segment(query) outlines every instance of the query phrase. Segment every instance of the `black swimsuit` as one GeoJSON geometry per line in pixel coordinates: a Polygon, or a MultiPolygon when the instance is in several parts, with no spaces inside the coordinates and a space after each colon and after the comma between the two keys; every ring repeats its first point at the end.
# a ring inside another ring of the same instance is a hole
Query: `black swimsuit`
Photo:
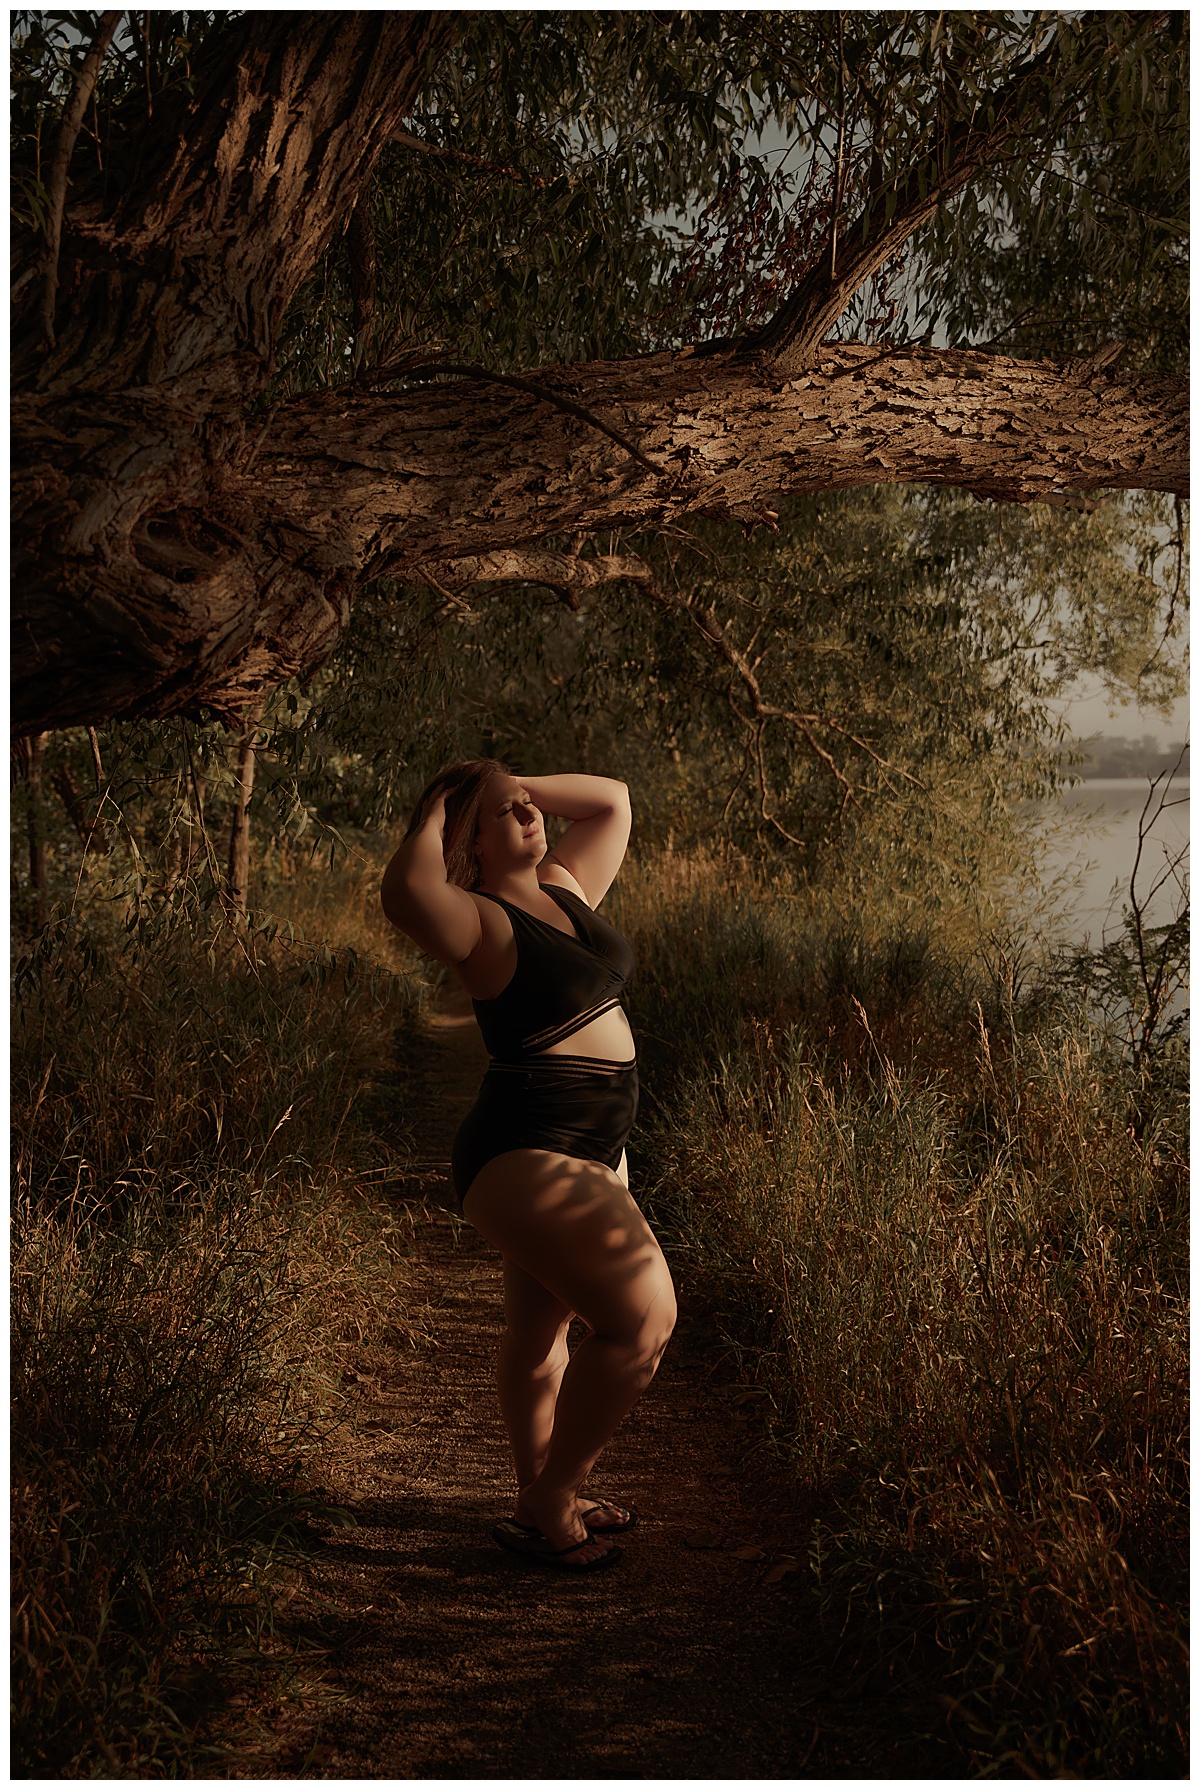
{"type": "Polygon", "coordinates": [[[542,888],[570,918],[574,931],[569,935],[500,897],[487,895],[509,914],[518,953],[515,972],[498,997],[472,1001],[491,1060],[476,1102],[454,1139],[451,1168],[460,1203],[478,1172],[489,1160],[512,1149],[540,1149],[618,1167],[636,1115],[638,1096],[636,1058],[625,1062],[547,1053],[550,1046],[565,1040],[602,1014],[620,1006],[620,994],[635,965],[629,943],[578,896],[558,886],[543,883],[542,888]]]}

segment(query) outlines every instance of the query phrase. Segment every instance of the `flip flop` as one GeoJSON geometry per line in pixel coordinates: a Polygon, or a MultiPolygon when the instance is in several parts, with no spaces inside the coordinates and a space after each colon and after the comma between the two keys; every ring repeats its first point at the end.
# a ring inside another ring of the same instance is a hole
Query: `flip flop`
{"type": "Polygon", "coordinates": [[[584,1522],[590,1533],[597,1535],[606,1535],[630,1530],[636,1526],[638,1521],[637,1513],[631,1508],[622,1507],[606,1499],[601,1499],[585,1506],[582,1512],[584,1522]],[[621,1520],[607,1523],[593,1522],[589,1517],[589,1511],[602,1511],[606,1508],[618,1512],[621,1520]]]}
{"type": "Polygon", "coordinates": [[[620,1557],[622,1550],[615,1546],[610,1547],[605,1553],[590,1560],[572,1562],[570,1556],[591,1544],[594,1538],[590,1533],[581,1541],[564,1548],[554,1548],[542,1532],[506,1519],[496,1524],[492,1531],[493,1539],[505,1549],[537,1560],[543,1564],[559,1570],[580,1573],[594,1571],[614,1564],[620,1557]]]}
{"type": "MultiPolygon", "coordinates": [[[[591,1534],[601,1536],[629,1531],[638,1524],[638,1514],[631,1508],[622,1507],[606,1499],[592,1501],[583,1507],[582,1513],[585,1524],[591,1534]],[[605,1523],[590,1521],[589,1511],[601,1511],[606,1508],[618,1512],[621,1520],[605,1523]]],[[[536,1535],[540,1533],[535,1525],[525,1524],[514,1518],[512,1524],[526,1533],[536,1535]]]]}

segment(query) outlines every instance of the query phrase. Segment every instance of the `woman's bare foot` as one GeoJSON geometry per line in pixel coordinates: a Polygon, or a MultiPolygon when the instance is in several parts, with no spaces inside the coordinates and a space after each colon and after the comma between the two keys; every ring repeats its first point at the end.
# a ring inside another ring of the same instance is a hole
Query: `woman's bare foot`
{"type": "MultiPolygon", "coordinates": [[[[577,1500],[580,1513],[590,1533],[603,1535],[624,1533],[636,1526],[637,1520],[635,1513],[602,1497],[581,1494],[577,1500]]],[[[514,1507],[513,1520],[521,1526],[538,1527],[525,1505],[523,1492],[518,1492],[514,1507]]]]}
{"type": "Polygon", "coordinates": [[[581,1564],[602,1557],[612,1549],[613,1543],[600,1536],[590,1534],[584,1519],[584,1510],[590,1502],[575,1495],[567,1495],[542,1488],[535,1484],[518,1493],[514,1521],[534,1527],[556,1548],[562,1549],[581,1544],[575,1557],[581,1564]]]}

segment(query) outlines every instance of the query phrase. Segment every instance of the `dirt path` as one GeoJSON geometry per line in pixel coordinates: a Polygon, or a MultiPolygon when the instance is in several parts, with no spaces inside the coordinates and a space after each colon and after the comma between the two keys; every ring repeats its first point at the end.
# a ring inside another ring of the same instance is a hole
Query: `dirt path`
{"type": "Polygon", "coordinates": [[[449,1200],[447,1153],[457,1116],[473,1099],[484,1057],[466,1005],[439,1014],[432,1030],[416,1189],[432,1206],[416,1237],[421,1289],[431,1306],[437,1345],[399,1358],[361,1426],[369,1449],[355,1468],[357,1529],[328,1531],[289,1626],[327,1649],[327,1700],[282,1714],[268,1745],[242,1775],[327,1778],[762,1777],[890,1775],[900,1763],[890,1742],[886,1763],[864,1733],[848,1689],[827,1681],[805,1631],[805,1545],[778,1514],[763,1513],[738,1463],[740,1441],[734,1408],[722,1392],[681,1288],[681,1323],[658,1376],[601,1461],[593,1487],[637,1505],[642,1520],[616,1569],[581,1579],[546,1571],[498,1550],[489,1528],[510,1507],[511,1473],[493,1391],[492,1363],[501,1317],[499,1274],[489,1248],[452,1213],[431,1208],[449,1200]],[[780,1575],[786,1550],[800,1567],[780,1575]],[[733,1550],[756,1547],[760,1558],[739,1558],[733,1550]]]}

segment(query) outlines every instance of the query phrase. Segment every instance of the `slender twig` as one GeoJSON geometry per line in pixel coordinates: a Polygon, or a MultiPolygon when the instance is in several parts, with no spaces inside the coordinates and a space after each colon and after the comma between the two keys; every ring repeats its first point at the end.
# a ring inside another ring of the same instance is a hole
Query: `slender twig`
{"type": "Polygon", "coordinates": [[[89,726],[86,730],[92,753],[97,792],[99,795],[103,774],[103,770],[99,746],[96,731],[94,727],[89,726]]]}
{"type": "MultiPolygon", "coordinates": [[[[130,832],[121,807],[112,799],[112,791],[118,771],[129,749],[129,741],[118,747],[115,763],[104,788],[100,786],[102,771],[99,749],[94,729],[89,727],[87,731],[92,745],[93,757],[97,780],[98,801],[92,830],[101,825],[106,801],[114,811],[118,827],[122,825],[130,832]]],[[[92,834],[89,831],[88,844],[82,853],[68,914],[74,915],[79,895],[92,834]]]]}
{"type": "Polygon", "coordinates": [[[142,13],[141,32],[147,105],[147,120],[152,119],[153,111],[150,23],[150,12],[142,13]]]}
{"type": "Polygon", "coordinates": [[[766,773],[763,749],[763,736],[765,732],[766,723],[765,719],[760,721],[754,739],[759,785],[759,806],[762,819],[791,843],[801,847],[805,844],[804,840],[795,836],[783,826],[776,815],[769,810],[767,805],[769,792],[766,773]]]}
{"type": "Polygon", "coordinates": [[[661,477],[667,470],[648,459],[635,444],[582,405],[533,381],[466,363],[436,362],[423,366],[405,367],[402,373],[391,375],[386,367],[377,369],[369,376],[371,383],[385,382],[390,376],[417,379],[431,379],[442,374],[484,382],[500,384],[533,396],[581,420],[605,434],[650,471],[661,477]]]}
{"type": "Polygon", "coordinates": [[[186,757],[186,762],[191,781],[192,794],[203,847],[214,886],[224,911],[227,905],[224,883],[207,829],[193,756],[189,730],[186,719],[181,717],[181,728],[186,757]]]}
{"type": "Polygon", "coordinates": [[[569,186],[580,185],[580,176],[566,176],[548,177],[535,175],[519,167],[496,163],[461,150],[434,144],[402,130],[395,130],[389,140],[403,147],[415,150],[435,158],[449,160],[478,171],[528,185],[535,190],[543,190],[564,179],[569,186]]]}
{"type": "Polygon", "coordinates": [[[1177,603],[1182,590],[1185,550],[1183,515],[1181,498],[1177,493],[1174,498],[1174,511],[1176,531],[1176,569],[1174,586],[1169,601],[1168,613],[1161,637],[1154,652],[1138,674],[1140,680],[1146,677],[1165,647],[1173,628],[1177,603]]]}
{"type": "Polygon", "coordinates": [[[844,194],[844,156],[846,113],[844,30],[844,15],[839,12],[837,16],[839,107],[837,133],[835,170],[830,227],[830,263],[829,278],[831,283],[836,282],[838,229],[839,217],[844,194]]]}
{"type": "Polygon", "coordinates": [[[1129,904],[1144,1004],[1140,1020],[1140,1037],[1132,1040],[1135,1060],[1147,1057],[1164,1005],[1163,985],[1167,972],[1166,950],[1160,952],[1158,962],[1151,973],[1148,957],[1146,917],[1149,904],[1154,895],[1177,868],[1185,853],[1181,851],[1161,877],[1157,878],[1145,899],[1138,896],[1137,880],[1147,836],[1166,806],[1176,805],[1167,801],[1167,796],[1189,746],[1185,740],[1173,765],[1150,780],[1148,792],[1138,824],[1138,839],[1129,884],[1129,904]],[[1158,794],[1160,783],[1163,787],[1162,796],[1158,794]]]}

